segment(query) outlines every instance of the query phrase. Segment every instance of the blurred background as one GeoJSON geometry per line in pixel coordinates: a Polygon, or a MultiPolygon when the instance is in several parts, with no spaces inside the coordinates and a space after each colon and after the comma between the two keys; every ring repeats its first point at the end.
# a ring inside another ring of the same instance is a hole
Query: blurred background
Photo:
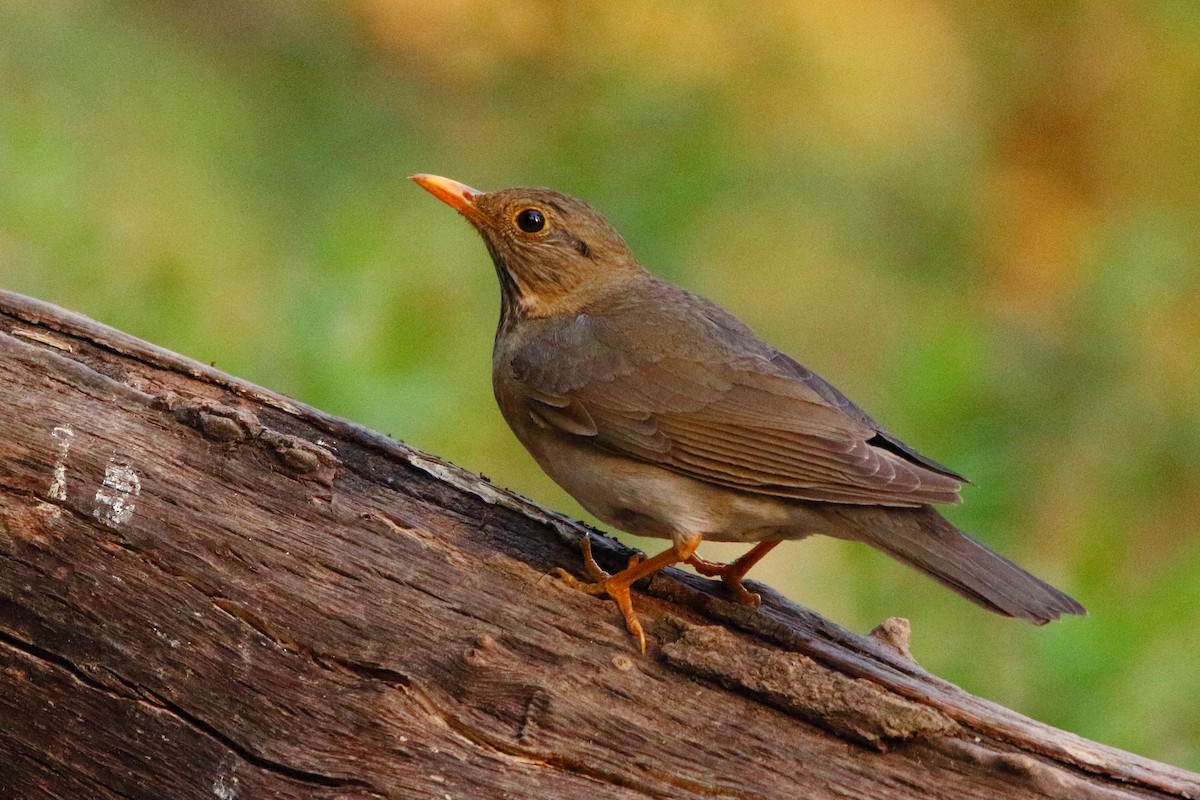
{"type": "MultiPolygon", "coordinates": [[[[468,225],[404,178],[433,171],[484,189],[545,184],[586,198],[608,215],[650,269],[724,304],[768,339],[829,379],[909,443],[974,479],[953,519],[999,550],[1079,598],[1092,614],[1039,629],[990,616],[926,579],[858,545],[816,540],[779,548],[751,575],[860,633],[893,614],[913,621],[913,651],[924,666],[974,692],[1081,735],[1200,770],[1200,6],[1191,1],[818,0],[769,4],[643,0],[593,4],[520,0],[128,1],[0,0],[0,286],[62,305],[448,458],[554,508],[587,517],[532,464],[493,408],[488,367],[499,298],[490,260],[468,225]]],[[[711,544],[701,554],[720,559],[737,553],[711,544]]],[[[661,541],[626,539],[654,553],[661,541]]]]}

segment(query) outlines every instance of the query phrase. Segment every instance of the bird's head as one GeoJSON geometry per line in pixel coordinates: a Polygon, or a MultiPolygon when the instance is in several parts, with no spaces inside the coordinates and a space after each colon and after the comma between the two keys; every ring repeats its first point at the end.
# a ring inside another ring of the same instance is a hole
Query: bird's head
{"type": "Polygon", "coordinates": [[[484,193],[449,178],[419,173],[411,179],[464,216],[479,231],[492,258],[500,280],[505,311],[530,318],[575,312],[589,301],[624,284],[625,280],[645,275],[623,239],[596,210],[580,200],[545,188],[514,188],[484,193]]]}

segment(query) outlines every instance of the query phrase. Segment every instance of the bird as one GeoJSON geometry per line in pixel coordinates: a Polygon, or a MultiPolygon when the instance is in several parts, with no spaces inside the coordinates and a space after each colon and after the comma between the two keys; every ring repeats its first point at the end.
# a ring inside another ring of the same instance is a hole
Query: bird
{"type": "Polygon", "coordinates": [[[585,201],[545,188],[510,188],[486,193],[441,175],[417,174],[409,178],[463,216],[481,236],[499,279],[501,302],[492,360],[493,390],[503,418],[540,467],[587,511],[611,526],[636,535],[669,539],[672,545],[652,557],[634,556],[623,570],[610,574],[595,563],[587,536],[580,544],[588,583],[559,568],[558,577],[586,593],[612,598],[643,654],[646,635],[632,603],[631,585],[667,566],[686,562],[703,575],[721,579],[741,604],[758,605],[761,597],[742,586],[746,573],[779,543],[819,535],[863,542],[924,573],[989,611],[1039,624],[1086,611],[1078,601],[1026,571],[951,524],[933,506],[958,503],[965,477],[908,447],[824,379],[756,335],[746,324],[715,304],[646,271],[613,225],[585,201]],[[695,551],[706,540],[753,544],[744,555],[726,564],[701,559],[695,551]]]}

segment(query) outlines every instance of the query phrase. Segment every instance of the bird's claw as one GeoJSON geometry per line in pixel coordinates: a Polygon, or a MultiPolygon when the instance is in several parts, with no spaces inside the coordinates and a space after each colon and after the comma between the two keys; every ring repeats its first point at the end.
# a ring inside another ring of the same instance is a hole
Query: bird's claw
{"type": "Polygon", "coordinates": [[[581,580],[563,568],[555,568],[552,574],[558,579],[572,588],[588,594],[602,596],[608,593],[605,587],[605,580],[593,582],[586,582],[581,580]]]}
{"type": "Polygon", "coordinates": [[[738,603],[742,605],[757,606],[761,605],[761,596],[746,589],[741,580],[745,573],[738,562],[713,562],[693,555],[687,561],[698,573],[706,577],[718,577],[733,593],[738,603]]]}
{"type": "Polygon", "coordinates": [[[591,536],[585,536],[581,541],[580,546],[583,554],[584,568],[595,583],[602,583],[610,578],[610,574],[601,568],[594,558],[591,546],[591,536]]]}
{"type": "Polygon", "coordinates": [[[637,638],[640,651],[645,654],[646,644],[644,631],[633,608],[630,587],[636,578],[627,571],[642,563],[646,557],[639,553],[629,559],[626,571],[613,575],[602,569],[594,559],[589,536],[580,541],[584,560],[584,568],[594,582],[584,582],[562,568],[556,568],[552,573],[559,579],[572,588],[594,596],[607,596],[617,604],[623,616],[629,633],[637,638]]]}
{"type": "Polygon", "coordinates": [[[757,607],[761,605],[762,600],[760,594],[748,591],[740,581],[736,579],[732,581],[724,581],[729,588],[733,591],[739,604],[757,607]]]}
{"type": "Polygon", "coordinates": [[[646,649],[645,634],[632,605],[629,581],[611,575],[595,582],[583,582],[562,568],[556,568],[552,573],[567,585],[579,591],[595,596],[607,596],[616,602],[624,618],[628,631],[637,638],[640,651],[644,654],[646,649]]]}

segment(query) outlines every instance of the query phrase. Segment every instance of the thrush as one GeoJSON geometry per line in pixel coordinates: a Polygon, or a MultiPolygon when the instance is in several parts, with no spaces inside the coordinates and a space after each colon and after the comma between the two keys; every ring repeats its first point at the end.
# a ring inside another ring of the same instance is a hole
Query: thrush
{"type": "Polygon", "coordinates": [[[464,216],[481,235],[500,279],[501,307],[493,354],[493,389],[503,418],[543,470],[598,519],[632,534],[670,539],[671,546],[653,557],[632,559],[626,569],[609,575],[593,560],[587,538],[583,542],[585,568],[594,582],[583,584],[562,569],[559,576],[586,592],[612,597],[644,653],[646,636],[631,603],[631,584],[667,566],[685,561],[704,575],[721,578],[743,604],[759,602],[740,582],[750,568],[780,542],[818,534],[866,543],[925,573],[989,611],[1043,625],[1063,614],[1086,614],[1080,603],[995,553],[947,521],[932,506],[957,503],[964,477],[904,444],[822,378],[762,340],[734,316],[710,302],[646,272],[617,231],[598,212],[581,200],[543,188],[514,188],[485,193],[444,177],[422,174],[411,179],[464,216]],[[728,564],[705,561],[695,554],[702,539],[755,544],[746,554],[728,564]]]}

